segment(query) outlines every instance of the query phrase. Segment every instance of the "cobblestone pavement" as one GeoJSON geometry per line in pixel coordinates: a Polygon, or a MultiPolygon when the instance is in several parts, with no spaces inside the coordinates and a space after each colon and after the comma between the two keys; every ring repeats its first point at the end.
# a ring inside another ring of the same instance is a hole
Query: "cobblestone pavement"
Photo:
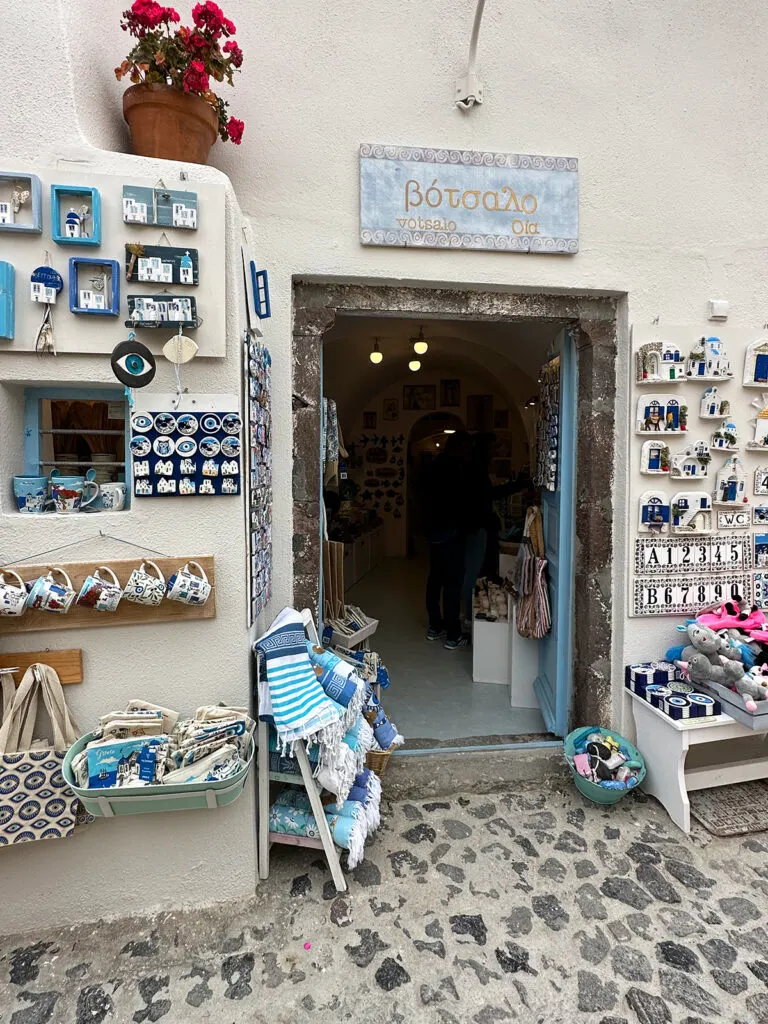
{"type": "Polygon", "coordinates": [[[276,849],[271,878],[248,903],[0,940],[0,1020],[5,1024],[101,1024],[105,1021],[276,1024],[349,1021],[382,1024],[495,1024],[503,1021],[668,1024],[708,1022],[768,1023],[768,834],[722,841],[700,831],[684,838],[654,801],[634,793],[613,809],[588,805],[574,790],[557,787],[544,795],[530,788],[496,796],[455,797],[392,805],[366,861],[351,877],[349,894],[336,895],[327,870],[313,851],[276,849]]]}

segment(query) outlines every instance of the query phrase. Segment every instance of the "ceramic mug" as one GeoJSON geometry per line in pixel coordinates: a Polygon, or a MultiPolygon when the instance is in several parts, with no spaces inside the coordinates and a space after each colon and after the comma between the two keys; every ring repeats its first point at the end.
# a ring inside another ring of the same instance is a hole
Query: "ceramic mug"
{"type": "Polygon", "coordinates": [[[47,575],[39,577],[33,584],[26,603],[27,608],[34,610],[46,611],[60,613],[66,613],[69,609],[76,596],[69,577],[61,568],[54,567],[49,570],[47,575]],[[52,576],[56,572],[64,579],[65,584],[57,583],[52,576]]]}
{"type": "Polygon", "coordinates": [[[148,560],[140,565],[140,569],[134,569],[126,584],[123,595],[125,600],[144,605],[158,605],[162,602],[165,592],[166,585],[164,576],[158,567],[154,562],[148,560]],[[150,565],[157,575],[152,576],[145,569],[146,565],[150,565]]]}
{"type": "Polygon", "coordinates": [[[169,578],[167,586],[167,599],[181,602],[187,604],[202,605],[208,600],[212,588],[203,569],[198,563],[191,561],[181,568],[169,578]],[[198,570],[199,576],[190,571],[190,565],[198,570]]]}
{"type": "Polygon", "coordinates": [[[118,578],[110,567],[101,565],[92,574],[87,576],[80,590],[76,603],[82,606],[91,608],[98,611],[115,612],[123,594],[118,578]],[[106,572],[111,578],[111,582],[102,578],[99,572],[106,572]]]}
{"type": "Polygon", "coordinates": [[[128,485],[123,481],[102,483],[99,487],[99,493],[87,502],[83,504],[81,510],[85,512],[112,511],[124,510],[128,485]]]}
{"type": "Polygon", "coordinates": [[[27,514],[40,514],[44,512],[46,505],[51,503],[48,497],[48,478],[44,476],[22,474],[13,477],[14,496],[16,500],[18,511],[27,514]]]}
{"type": "Polygon", "coordinates": [[[51,485],[51,493],[55,510],[59,514],[69,514],[78,512],[84,507],[91,505],[98,497],[100,493],[100,487],[95,481],[96,470],[90,468],[84,476],[65,476],[60,474],[58,470],[54,468],[51,473],[50,481],[51,485]],[[85,490],[95,489],[93,495],[84,500],[85,490]]]}
{"type": "Polygon", "coordinates": [[[0,574],[0,616],[21,616],[25,610],[28,596],[24,582],[18,574],[11,570],[6,570],[0,574]],[[18,581],[19,587],[5,581],[5,576],[13,576],[18,581]]]}

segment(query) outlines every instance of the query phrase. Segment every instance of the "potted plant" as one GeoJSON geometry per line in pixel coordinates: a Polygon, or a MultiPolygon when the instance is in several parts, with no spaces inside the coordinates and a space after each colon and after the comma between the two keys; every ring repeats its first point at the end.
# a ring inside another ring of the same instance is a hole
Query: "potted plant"
{"type": "Polygon", "coordinates": [[[140,155],[205,164],[217,135],[224,141],[240,144],[245,123],[227,114],[228,103],[210,89],[210,80],[233,84],[234,72],[240,69],[243,59],[242,51],[234,38],[236,27],[211,0],[196,4],[192,11],[193,26],[181,26],[179,13],[152,0],[137,0],[124,12],[120,26],[136,40],[127,57],[114,71],[118,80],[128,77],[132,83],[123,96],[123,112],[130,129],[134,153],[140,155]]]}

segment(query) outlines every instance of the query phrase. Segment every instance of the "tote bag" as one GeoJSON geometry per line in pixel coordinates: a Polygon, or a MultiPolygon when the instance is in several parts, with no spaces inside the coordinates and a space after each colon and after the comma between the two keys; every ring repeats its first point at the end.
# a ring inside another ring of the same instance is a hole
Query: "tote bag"
{"type": "Polygon", "coordinates": [[[33,664],[27,670],[17,690],[11,680],[4,677],[2,690],[4,714],[0,731],[0,846],[42,839],[63,838],[72,834],[76,826],[89,820],[76,796],[66,784],[61,769],[67,749],[79,738],[79,730],[69,712],[58,675],[49,665],[33,664]],[[41,696],[53,729],[53,741],[32,739],[41,696]]]}

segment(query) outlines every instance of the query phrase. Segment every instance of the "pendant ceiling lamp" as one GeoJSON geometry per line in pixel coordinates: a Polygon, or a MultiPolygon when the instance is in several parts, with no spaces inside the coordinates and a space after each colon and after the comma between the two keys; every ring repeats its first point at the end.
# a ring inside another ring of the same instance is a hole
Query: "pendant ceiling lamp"
{"type": "Polygon", "coordinates": [[[380,338],[375,338],[373,348],[369,355],[369,359],[373,364],[377,364],[381,363],[383,359],[383,355],[380,349],[379,342],[380,338]]]}
{"type": "Polygon", "coordinates": [[[417,355],[423,355],[427,353],[429,347],[428,343],[424,338],[424,331],[423,327],[420,327],[418,336],[414,338],[410,339],[412,344],[413,350],[417,355]]]}
{"type": "Polygon", "coordinates": [[[408,363],[409,369],[413,372],[417,372],[421,367],[421,362],[417,359],[413,359],[408,363]]]}

